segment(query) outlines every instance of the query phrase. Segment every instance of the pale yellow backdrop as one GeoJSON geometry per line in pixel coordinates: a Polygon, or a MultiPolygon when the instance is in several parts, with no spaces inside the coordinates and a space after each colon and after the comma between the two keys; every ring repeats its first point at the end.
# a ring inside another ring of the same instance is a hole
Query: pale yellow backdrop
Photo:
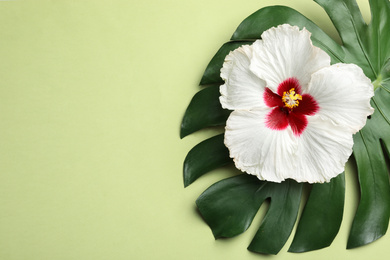
{"type": "MultiPolygon", "coordinates": [[[[249,230],[236,238],[215,241],[209,228],[195,211],[195,200],[204,189],[227,174],[224,170],[211,172],[184,190],[182,182],[182,162],[190,148],[216,131],[208,130],[179,140],[179,126],[185,109],[193,95],[199,90],[198,83],[207,63],[220,46],[229,39],[238,24],[246,17],[260,8],[268,5],[283,4],[295,8],[313,20],[334,37],[336,33],[324,11],[311,0],[290,1],[254,0],[215,0],[160,1],[156,0],[66,1],[0,1],[0,260],[128,259],[379,259],[389,255],[390,235],[370,245],[354,250],[345,250],[348,233],[357,204],[354,171],[348,171],[345,217],[339,234],[330,248],[303,254],[287,253],[288,245],[284,247],[279,255],[268,257],[248,252],[247,248],[261,220],[258,216],[249,230]]],[[[368,1],[360,0],[365,19],[369,20],[368,1]]]]}

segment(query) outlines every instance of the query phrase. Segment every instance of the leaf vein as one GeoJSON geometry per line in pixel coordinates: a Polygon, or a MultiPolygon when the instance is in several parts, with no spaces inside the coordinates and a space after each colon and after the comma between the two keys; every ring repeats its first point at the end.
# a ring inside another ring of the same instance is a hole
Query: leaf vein
{"type": "Polygon", "coordinates": [[[347,11],[350,15],[350,20],[353,26],[353,27],[359,46],[367,61],[369,66],[373,73],[375,77],[376,78],[377,78],[377,74],[373,67],[369,58],[362,43],[358,30],[357,30],[355,22],[354,22],[352,14],[349,9],[343,1],[343,4],[345,7],[347,11]]]}
{"type": "MultiPolygon", "coordinates": [[[[365,138],[362,132],[363,131],[359,131],[361,137],[366,151],[367,153],[370,164],[371,173],[375,172],[374,171],[372,162],[370,153],[369,152],[367,147],[369,146],[367,144],[365,138]]],[[[373,189],[372,189],[374,194],[374,198],[373,200],[376,205],[377,203],[377,189],[375,188],[373,189]]],[[[371,174],[371,175],[373,179],[373,186],[376,187],[376,181],[375,174],[371,174]]]]}
{"type": "Polygon", "coordinates": [[[372,99],[375,105],[379,112],[388,124],[390,125],[390,120],[383,112],[383,111],[378,105],[375,99],[375,97],[372,98],[372,99]]]}
{"type": "MultiPolygon", "coordinates": [[[[333,55],[339,62],[344,63],[346,63],[344,62],[346,61],[341,58],[330,48],[318,40],[316,38],[316,44],[321,46],[321,49],[325,50],[333,55]]],[[[315,39],[314,36],[313,38],[315,39]]]]}
{"type": "Polygon", "coordinates": [[[385,87],[384,85],[380,84],[380,87],[386,91],[386,92],[390,93],[390,90],[385,87]]]}

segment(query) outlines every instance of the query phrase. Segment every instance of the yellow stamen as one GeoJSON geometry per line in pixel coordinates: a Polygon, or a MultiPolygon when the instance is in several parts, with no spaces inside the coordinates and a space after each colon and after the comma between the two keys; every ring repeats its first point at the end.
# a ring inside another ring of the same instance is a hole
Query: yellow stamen
{"type": "Polygon", "coordinates": [[[299,105],[299,101],[297,100],[302,100],[302,96],[296,93],[294,88],[291,88],[288,92],[284,92],[282,98],[283,102],[285,103],[285,107],[292,109],[293,108],[298,106],[299,105]]]}

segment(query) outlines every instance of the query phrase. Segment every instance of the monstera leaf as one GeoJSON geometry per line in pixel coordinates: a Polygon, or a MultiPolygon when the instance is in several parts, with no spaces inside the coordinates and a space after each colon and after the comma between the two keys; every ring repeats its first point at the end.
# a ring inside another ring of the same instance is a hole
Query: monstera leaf
{"type": "MultiPolygon", "coordinates": [[[[291,8],[280,6],[272,6],[261,9],[248,17],[240,24],[230,40],[221,47],[209,63],[201,81],[201,85],[208,85],[194,96],[184,116],[181,131],[181,138],[205,127],[224,125],[230,112],[221,108],[218,98],[218,85],[223,82],[219,75],[225,56],[232,50],[244,44],[249,44],[260,37],[263,32],[271,27],[286,23],[308,29],[312,34],[313,44],[321,48],[329,54],[333,63],[354,63],[361,67],[374,84],[375,95],[370,102],[375,111],[363,129],[354,136],[353,155],[356,161],[361,194],[358,208],[351,227],[347,248],[358,247],[375,241],[386,233],[390,215],[390,195],[389,174],[386,163],[390,152],[390,2],[386,0],[369,0],[372,18],[368,26],[364,21],[356,2],[352,0],[315,0],[327,12],[339,34],[342,44],[337,43],[310,20],[291,8]]],[[[259,229],[248,248],[250,251],[269,254],[277,254],[287,240],[296,220],[301,197],[302,185],[290,180],[279,184],[265,182],[243,173],[216,183],[207,189],[197,200],[199,210],[216,238],[234,236],[246,231],[264,200],[270,199],[270,205],[259,229]]],[[[343,173],[329,183],[309,185],[310,193],[298,224],[289,252],[302,252],[319,249],[329,246],[338,232],[343,216],[345,182],[343,173]]],[[[190,151],[184,163],[184,182],[187,187],[200,176],[208,172],[231,162],[228,152],[223,143],[223,136],[219,135],[202,142],[190,151]]]]}

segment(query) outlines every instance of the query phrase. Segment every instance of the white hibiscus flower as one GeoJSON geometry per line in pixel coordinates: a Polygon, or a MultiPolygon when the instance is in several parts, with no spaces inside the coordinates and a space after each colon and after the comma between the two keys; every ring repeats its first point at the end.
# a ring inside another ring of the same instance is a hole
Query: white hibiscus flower
{"type": "Polygon", "coordinates": [[[330,58],[324,51],[312,45],[308,30],[285,24],[265,31],[261,36],[262,40],[258,40],[251,45],[243,46],[231,52],[226,58],[220,75],[225,82],[220,88],[222,108],[233,110],[226,123],[225,142],[237,168],[250,174],[255,175],[261,180],[277,182],[290,178],[299,182],[320,183],[328,181],[342,172],[347,161],[352,152],[353,141],[352,136],[365,125],[367,117],[374,112],[369,102],[374,93],[372,84],[359,67],[353,64],[340,64],[330,65],[330,58]]]}

